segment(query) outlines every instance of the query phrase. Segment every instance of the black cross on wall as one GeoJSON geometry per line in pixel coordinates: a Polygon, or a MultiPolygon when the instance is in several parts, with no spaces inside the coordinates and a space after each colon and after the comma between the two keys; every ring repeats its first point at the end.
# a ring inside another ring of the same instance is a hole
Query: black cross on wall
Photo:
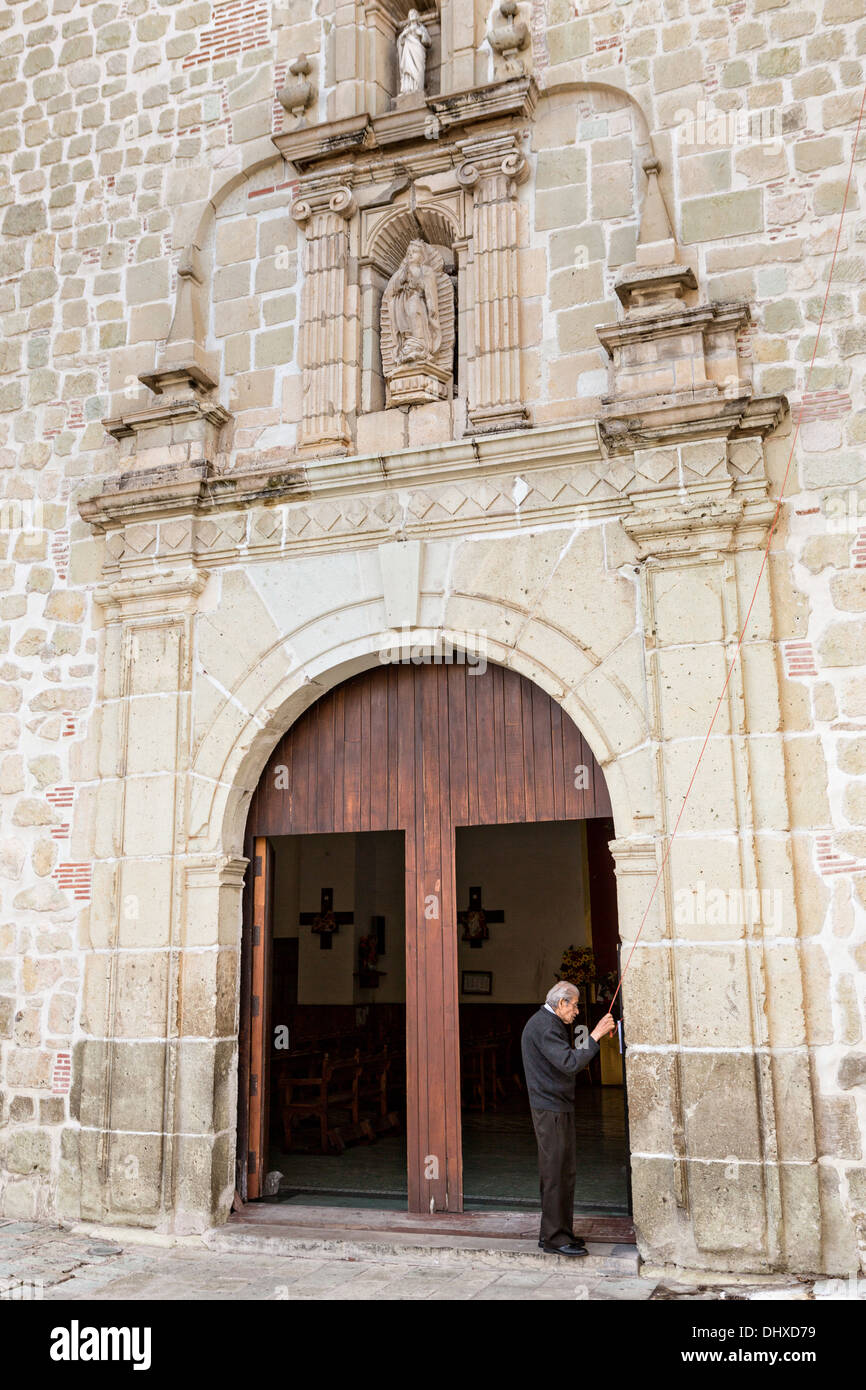
{"type": "Polygon", "coordinates": [[[476,886],[469,889],[469,908],[458,912],[457,917],[458,922],[463,928],[463,941],[468,941],[471,948],[480,948],[485,940],[489,939],[488,923],[503,923],[505,919],[504,910],[485,909],[482,904],[482,887],[476,886]]]}
{"type": "Polygon", "coordinates": [[[311,926],[312,932],[319,935],[320,949],[332,949],[332,937],[339,929],[340,925],[352,924],[354,920],[353,912],[333,912],[333,888],[323,887],[321,891],[321,906],[319,912],[302,912],[299,917],[300,924],[311,926]]]}

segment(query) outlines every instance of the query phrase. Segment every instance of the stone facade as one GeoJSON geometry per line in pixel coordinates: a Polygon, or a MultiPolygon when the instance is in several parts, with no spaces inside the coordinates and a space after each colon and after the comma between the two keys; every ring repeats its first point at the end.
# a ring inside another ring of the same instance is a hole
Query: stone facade
{"type": "Polygon", "coordinates": [[[421,14],[430,36],[424,100],[399,98],[394,39],[409,10],[400,0],[212,0],[160,4],[33,0],[0,13],[2,228],[0,667],[0,1039],[0,1201],[7,1216],[62,1215],[183,1231],[225,1220],[233,1192],[240,914],[246,805],[269,753],[301,709],[396,642],[483,635],[489,659],[518,669],[564,705],[603,766],[613,804],[621,934],[628,949],[647,914],[624,987],[635,1222],[643,1256],[658,1265],[843,1274],[866,1266],[866,917],[866,590],[863,163],[856,159],[842,217],[863,86],[866,24],[856,1],[686,3],[537,0],[508,8],[445,0],[421,14]],[[443,249],[457,307],[453,394],[424,404],[388,409],[378,335],[383,290],[416,237],[443,249]]]}

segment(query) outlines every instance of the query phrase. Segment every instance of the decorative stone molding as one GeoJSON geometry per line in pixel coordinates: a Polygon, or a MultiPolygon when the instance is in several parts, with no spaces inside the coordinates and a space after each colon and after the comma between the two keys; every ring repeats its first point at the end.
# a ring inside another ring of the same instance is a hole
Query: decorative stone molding
{"type": "Polygon", "coordinates": [[[776,504],[769,499],[744,501],[736,496],[722,499],[698,499],[649,511],[641,511],[623,518],[623,527],[637,546],[639,560],[705,557],[733,550],[758,548],[766,543],[766,532],[776,513],[776,504]]]}
{"type": "Polygon", "coordinates": [[[511,134],[463,143],[464,161],[456,171],[459,183],[474,194],[472,259],[470,268],[474,330],[474,354],[470,370],[469,433],[525,428],[530,416],[522,398],[520,375],[519,301],[517,270],[517,186],[529,177],[528,162],[511,134]]]}
{"type": "Polygon", "coordinates": [[[141,375],[138,379],[159,395],[186,381],[197,390],[209,391],[215,386],[219,375],[216,359],[205,348],[207,333],[207,294],[199,247],[192,242],[182,251],[177,268],[178,283],[174,315],[158,367],[153,373],[141,375]]]}
{"type": "Polygon", "coordinates": [[[782,397],[754,399],[750,365],[738,354],[738,337],[752,320],[747,303],[686,304],[685,296],[699,288],[692,268],[680,261],[676,240],[658,182],[659,162],[654,156],[643,163],[647,185],[634,264],[624,267],[614,287],[624,310],[623,321],[598,327],[596,331],[611,360],[610,391],[602,400],[601,432],[608,448],[616,452],[716,431],[727,436],[769,432],[779,421],[786,405],[782,397]]]}
{"type": "Polygon", "coordinates": [[[250,860],[242,856],[210,856],[187,863],[185,867],[185,879],[188,887],[209,887],[215,884],[236,889],[243,889],[245,872],[250,860]]]}
{"type": "Polygon", "coordinates": [[[519,15],[519,7],[516,0],[500,0],[498,8],[493,14],[487,33],[487,41],[493,51],[502,61],[505,75],[511,77],[524,76],[525,70],[519,54],[529,46],[529,26],[519,15]]]}
{"type": "Polygon", "coordinates": [[[277,94],[279,102],[287,112],[295,117],[298,124],[303,124],[305,111],[312,105],[316,97],[316,89],[309,79],[312,69],[306,54],[302,53],[289,66],[288,70],[291,77],[277,94]]]}
{"type": "Polygon", "coordinates": [[[210,574],[203,569],[168,570],[162,569],[145,575],[111,581],[94,589],[94,601],[105,610],[106,622],[117,621],[126,616],[156,616],[193,610],[210,574]]]}

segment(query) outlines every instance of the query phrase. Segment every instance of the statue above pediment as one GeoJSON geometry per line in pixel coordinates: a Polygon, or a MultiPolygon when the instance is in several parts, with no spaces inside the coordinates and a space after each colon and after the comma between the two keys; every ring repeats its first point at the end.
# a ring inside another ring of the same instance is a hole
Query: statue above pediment
{"type": "Polygon", "coordinates": [[[454,324],[454,291],[445,270],[441,251],[418,238],[411,241],[402,262],[388,282],[383,295],[381,314],[381,351],[388,406],[408,405],[445,399],[450,395],[453,372],[454,324]]]}

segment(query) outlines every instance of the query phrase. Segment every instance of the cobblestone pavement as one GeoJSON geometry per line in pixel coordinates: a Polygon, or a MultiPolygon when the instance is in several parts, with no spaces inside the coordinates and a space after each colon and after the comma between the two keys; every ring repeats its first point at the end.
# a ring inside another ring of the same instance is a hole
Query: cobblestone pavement
{"type": "Polygon", "coordinates": [[[0,1222],[0,1298],[92,1301],[135,1300],[461,1300],[605,1300],[866,1298],[866,1281],[796,1281],[719,1287],[654,1280],[640,1277],[581,1276],[578,1270],[530,1270],[460,1265],[452,1266],[396,1260],[367,1261],[332,1258],[265,1257],[257,1253],[232,1254],[212,1251],[192,1236],[172,1246],[145,1243],[140,1238],[114,1241],[59,1225],[10,1221],[0,1222]]]}

